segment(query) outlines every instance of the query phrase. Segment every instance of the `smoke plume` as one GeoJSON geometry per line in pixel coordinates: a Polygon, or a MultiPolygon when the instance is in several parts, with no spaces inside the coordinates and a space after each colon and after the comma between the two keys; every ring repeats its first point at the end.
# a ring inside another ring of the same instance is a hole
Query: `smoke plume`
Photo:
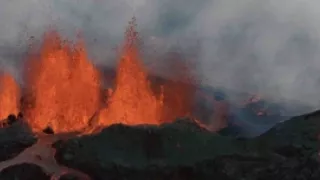
{"type": "MultiPolygon", "coordinates": [[[[0,4],[0,64],[2,68],[15,74],[19,71],[22,62],[30,40],[39,40],[45,30],[51,27],[56,27],[64,36],[75,38],[75,32],[81,31],[87,43],[92,60],[98,64],[113,64],[117,46],[121,41],[127,23],[133,15],[137,17],[139,28],[148,47],[152,46],[158,54],[164,53],[174,46],[181,46],[181,51],[189,52],[191,47],[198,47],[195,70],[200,83],[216,87],[221,87],[238,91],[257,93],[274,100],[293,100],[316,109],[320,104],[320,33],[320,10],[319,12],[320,2],[303,0],[196,0],[56,0],[2,0],[0,4]]],[[[154,61],[155,57],[151,57],[145,61],[154,61]]]]}

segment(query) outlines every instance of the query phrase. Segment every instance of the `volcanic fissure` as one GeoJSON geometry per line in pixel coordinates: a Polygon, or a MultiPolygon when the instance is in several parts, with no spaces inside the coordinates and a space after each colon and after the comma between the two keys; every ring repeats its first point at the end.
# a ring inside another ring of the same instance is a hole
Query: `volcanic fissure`
{"type": "MultiPolygon", "coordinates": [[[[24,75],[24,84],[22,92],[13,78],[7,73],[1,76],[0,102],[1,106],[0,118],[4,119],[10,114],[16,114],[21,111],[24,116],[24,119],[34,132],[40,132],[44,129],[49,126],[57,133],[62,133],[78,131],[82,131],[89,125],[97,127],[104,127],[112,124],[121,123],[129,125],[148,124],[152,124],[157,125],[163,122],[168,122],[173,121],[175,117],[191,116],[191,107],[194,91],[189,88],[189,90],[184,87],[177,82],[175,83],[158,85],[155,91],[148,78],[147,70],[144,66],[139,55],[139,38],[136,28],[135,17],[130,22],[125,34],[125,38],[116,73],[114,88],[105,90],[102,84],[103,78],[100,72],[91,62],[88,58],[84,43],[81,38],[74,44],[61,38],[57,31],[50,31],[45,34],[42,45],[40,49],[40,53],[31,52],[27,61],[26,60],[24,75]],[[179,91],[174,93],[171,89],[179,91]],[[23,100],[20,104],[21,97],[23,100]],[[181,93],[184,91],[189,93],[181,93]]],[[[192,80],[190,78],[184,77],[184,79],[192,80]]],[[[186,71],[186,76],[189,76],[186,71]]]]}

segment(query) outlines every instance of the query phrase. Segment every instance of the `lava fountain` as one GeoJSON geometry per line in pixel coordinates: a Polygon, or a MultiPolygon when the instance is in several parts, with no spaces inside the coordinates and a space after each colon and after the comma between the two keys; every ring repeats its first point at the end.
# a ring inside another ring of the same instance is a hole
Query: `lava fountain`
{"type": "MultiPolygon", "coordinates": [[[[141,58],[139,54],[139,38],[136,29],[136,22],[134,17],[130,22],[125,34],[125,39],[117,67],[114,88],[107,91],[103,90],[100,73],[88,58],[82,38],[78,38],[78,42],[74,43],[62,39],[57,31],[50,31],[44,34],[44,39],[39,49],[34,53],[29,55],[28,61],[26,61],[24,75],[24,84],[21,105],[17,101],[19,98],[19,88],[10,75],[4,75],[0,80],[1,85],[0,99],[0,103],[3,107],[0,112],[1,118],[5,118],[9,114],[17,114],[19,109],[24,114],[24,118],[34,132],[40,132],[49,126],[57,133],[78,132],[83,132],[88,130],[107,126],[117,123],[121,123],[129,125],[148,124],[158,125],[164,122],[170,122],[179,117],[191,115],[194,94],[194,90],[186,84],[174,80],[170,83],[156,84],[157,90],[154,89],[155,83],[151,84],[150,78],[147,72],[147,68],[143,66],[141,58]],[[108,93],[108,97],[105,103],[103,93],[108,93]]],[[[176,74],[176,78],[183,81],[190,80],[188,71],[180,61],[174,65],[170,65],[173,67],[172,72],[184,72],[176,74]]]]}
{"type": "Polygon", "coordinates": [[[26,93],[29,99],[28,103],[23,110],[27,121],[34,131],[39,131],[49,126],[53,128],[55,132],[65,132],[76,131],[86,127],[91,116],[99,109],[101,100],[100,95],[100,80],[99,73],[88,59],[85,51],[84,44],[80,41],[73,46],[69,43],[61,39],[57,32],[53,31],[45,34],[43,43],[39,55],[33,57],[27,62],[25,79],[26,85],[26,93]]]}
{"type": "Polygon", "coordinates": [[[9,114],[18,114],[19,110],[19,106],[20,90],[15,80],[10,74],[6,73],[2,73],[0,76],[0,120],[6,119],[7,118],[9,114]]]}
{"type": "Polygon", "coordinates": [[[157,97],[150,87],[150,83],[148,80],[147,73],[141,62],[139,55],[138,42],[138,34],[135,29],[136,28],[135,19],[133,18],[128,27],[125,36],[125,40],[117,70],[116,82],[114,91],[110,93],[110,97],[108,98],[107,107],[102,110],[99,116],[99,120],[100,124],[107,125],[118,123],[122,123],[130,125],[145,124],[161,124],[161,116],[163,104],[163,96],[161,92],[157,97]]]}
{"type": "Polygon", "coordinates": [[[109,89],[107,101],[103,102],[103,89],[99,72],[88,58],[84,44],[80,37],[76,43],[64,41],[55,30],[45,34],[39,53],[31,55],[25,65],[23,94],[21,104],[17,103],[20,98],[19,87],[10,75],[4,74],[0,78],[0,116],[4,119],[11,113],[17,114],[20,110],[24,114],[24,118],[33,132],[37,133],[39,139],[37,143],[24,151],[14,158],[0,163],[0,171],[12,165],[26,162],[30,162],[41,166],[47,173],[51,175],[51,179],[58,179],[62,174],[69,173],[77,175],[83,179],[91,179],[83,173],[58,165],[54,158],[55,150],[51,148],[52,143],[59,139],[69,138],[78,134],[71,132],[90,133],[97,128],[108,126],[117,123],[121,123],[129,125],[148,124],[158,125],[164,122],[173,121],[176,117],[188,115],[191,107],[184,108],[191,103],[183,98],[194,97],[186,90],[187,86],[177,82],[162,85],[157,85],[160,90],[156,91],[152,88],[146,69],[143,65],[139,55],[138,34],[136,30],[135,18],[133,18],[128,27],[125,36],[125,40],[117,69],[114,90],[109,89]],[[44,135],[40,133],[49,126],[55,131],[56,135],[44,135]]]}

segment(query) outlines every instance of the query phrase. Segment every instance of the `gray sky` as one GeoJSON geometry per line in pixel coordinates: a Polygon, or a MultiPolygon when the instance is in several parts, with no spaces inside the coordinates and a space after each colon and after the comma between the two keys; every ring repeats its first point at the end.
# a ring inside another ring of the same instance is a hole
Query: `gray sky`
{"type": "MultiPolygon", "coordinates": [[[[139,28],[147,43],[152,42],[162,51],[167,51],[166,44],[173,44],[177,41],[190,38],[199,39],[201,46],[199,57],[195,60],[198,64],[194,68],[199,76],[202,83],[214,86],[219,86],[247,92],[258,92],[272,99],[292,99],[314,107],[319,107],[320,93],[320,33],[320,1],[310,0],[189,0],[27,0],[1,0],[0,5],[0,66],[16,74],[22,58],[21,54],[25,51],[29,36],[40,38],[42,33],[53,23],[66,37],[73,38],[75,30],[81,30],[84,34],[94,62],[103,64],[113,63],[115,54],[114,47],[119,44],[128,21],[134,14],[137,18],[139,28]],[[161,39],[148,37],[161,37],[161,39]]],[[[183,47],[191,46],[195,41],[179,44],[183,47]]]]}

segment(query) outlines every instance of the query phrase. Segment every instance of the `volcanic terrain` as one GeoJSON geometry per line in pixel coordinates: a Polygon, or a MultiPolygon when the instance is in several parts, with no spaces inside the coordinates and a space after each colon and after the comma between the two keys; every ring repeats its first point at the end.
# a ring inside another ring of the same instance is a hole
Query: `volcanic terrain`
{"type": "Polygon", "coordinates": [[[246,101],[238,104],[232,104],[227,95],[216,89],[200,85],[190,72],[187,65],[180,59],[172,61],[170,66],[175,74],[175,79],[170,80],[150,75],[147,68],[143,65],[139,52],[139,40],[134,17],[127,28],[123,46],[116,69],[97,68],[88,58],[84,42],[80,36],[76,43],[65,40],[55,31],[47,31],[40,47],[32,46],[24,67],[23,85],[19,85],[11,75],[5,72],[0,77],[0,116],[1,120],[0,137],[0,180],[61,180],[65,179],[100,180],[150,180],[194,180],[207,179],[236,180],[240,179],[253,180],[291,180],[298,179],[315,180],[320,178],[318,147],[320,111],[292,118],[283,114],[284,109],[275,104],[264,102],[260,96],[254,95],[246,101]],[[252,123],[258,119],[259,123],[252,123]]]}

